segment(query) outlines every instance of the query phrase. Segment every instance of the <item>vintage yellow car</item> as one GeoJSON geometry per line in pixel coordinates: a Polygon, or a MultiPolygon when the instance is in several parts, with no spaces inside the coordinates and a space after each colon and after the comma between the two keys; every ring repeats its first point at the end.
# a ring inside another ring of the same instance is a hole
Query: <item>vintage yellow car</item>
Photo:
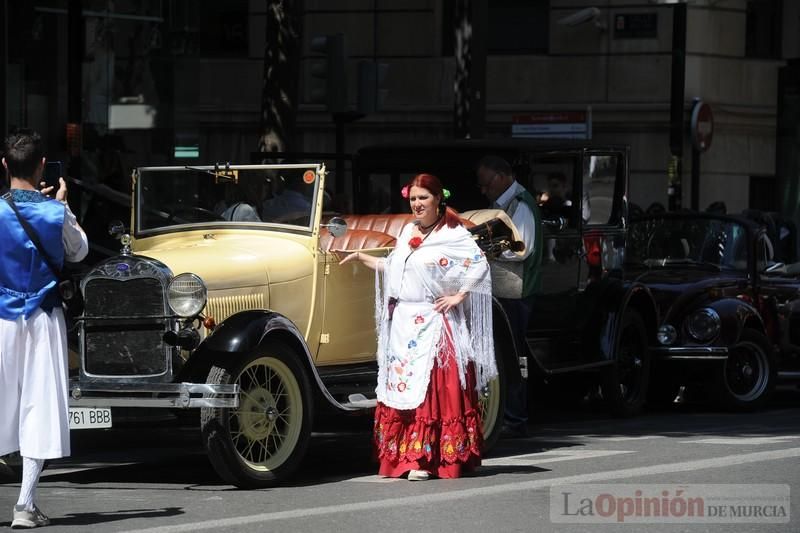
{"type": "MultiPolygon", "coordinates": [[[[334,212],[325,189],[325,165],[301,164],[136,168],[133,177],[133,209],[129,230],[117,228],[123,251],[92,268],[80,282],[85,301],[84,315],[79,318],[79,374],[71,383],[71,406],[75,427],[109,427],[111,407],[199,408],[203,441],[212,465],[225,481],[240,487],[264,487],[288,478],[302,460],[320,412],[369,413],[374,404],[376,382],[374,304],[374,273],[359,263],[340,265],[332,249],[350,249],[385,257],[410,215],[355,215],[334,212]]],[[[504,401],[505,368],[514,368],[515,356],[504,316],[498,312],[495,318],[497,357],[501,375],[481,394],[486,445],[490,446],[497,438],[504,401]]],[[[476,212],[469,215],[477,222],[495,217],[495,212],[476,212]]]]}

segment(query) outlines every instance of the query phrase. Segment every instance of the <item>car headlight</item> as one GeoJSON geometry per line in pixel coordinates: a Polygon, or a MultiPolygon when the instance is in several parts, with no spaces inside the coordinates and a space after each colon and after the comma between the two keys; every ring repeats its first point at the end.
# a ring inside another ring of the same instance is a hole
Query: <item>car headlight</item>
{"type": "Polygon", "coordinates": [[[677,332],[675,328],[671,325],[667,324],[659,327],[657,333],[657,339],[659,343],[666,346],[671,345],[676,341],[677,337],[677,332]]]}
{"type": "Polygon", "coordinates": [[[688,332],[693,338],[699,342],[707,342],[715,338],[719,333],[721,325],[721,321],[717,312],[710,308],[703,308],[692,313],[688,318],[686,324],[688,332]]]}
{"type": "Polygon", "coordinates": [[[207,297],[207,289],[203,282],[197,275],[189,273],[183,273],[173,278],[169,284],[167,293],[168,299],[168,304],[174,313],[182,317],[190,317],[199,314],[206,305],[207,297]]]}

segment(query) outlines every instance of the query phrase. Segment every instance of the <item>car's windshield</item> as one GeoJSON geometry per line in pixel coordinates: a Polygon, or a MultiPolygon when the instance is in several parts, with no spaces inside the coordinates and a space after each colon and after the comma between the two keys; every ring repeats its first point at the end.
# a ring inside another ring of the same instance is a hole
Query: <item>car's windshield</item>
{"type": "Polygon", "coordinates": [[[681,217],[658,217],[635,220],[630,225],[626,250],[626,259],[628,263],[641,264],[650,267],[661,267],[675,265],[690,265],[714,267],[725,270],[747,270],[747,234],[744,226],[734,221],[728,220],[687,216],[681,217]]]}
{"type": "Polygon", "coordinates": [[[319,185],[320,168],[316,165],[299,165],[258,165],[232,166],[225,169],[212,167],[148,167],[139,169],[136,187],[136,232],[145,232],[171,226],[193,224],[267,224],[311,228],[319,185]]]}

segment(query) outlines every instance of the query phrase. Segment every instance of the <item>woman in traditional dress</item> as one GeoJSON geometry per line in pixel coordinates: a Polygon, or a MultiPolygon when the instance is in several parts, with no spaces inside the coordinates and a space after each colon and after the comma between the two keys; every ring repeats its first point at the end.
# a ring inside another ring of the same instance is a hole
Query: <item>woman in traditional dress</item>
{"type": "Polygon", "coordinates": [[[61,267],[63,261],[81,261],[88,253],[88,239],[67,204],[67,186],[62,177],[54,199],[46,196],[54,187],[37,190],[45,164],[39,135],[29,130],[11,134],[5,141],[3,164],[10,178],[10,193],[0,200],[0,227],[4,228],[0,242],[0,456],[19,450],[22,460],[22,480],[18,502],[13,509],[12,528],[30,528],[48,525],[50,520],[36,506],[36,489],[44,460],[69,456],[67,338],[61,299],[57,289],[58,279],[53,269],[61,267]]]}
{"type": "Polygon", "coordinates": [[[341,264],[357,260],[376,271],[376,323],[378,331],[378,402],[375,414],[374,440],[380,465],[379,475],[398,478],[408,472],[408,480],[424,480],[430,477],[455,478],[479,465],[482,438],[477,394],[497,373],[494,357],[491,315],[491,283],[487,260],[455,212],[444,204],[449,194],[434,175],[420,174],[401,190],[403,197],[408,199],[415,221],[404,228],[392,253],[385,260],[355,251],[343,258],[341,264]]]}

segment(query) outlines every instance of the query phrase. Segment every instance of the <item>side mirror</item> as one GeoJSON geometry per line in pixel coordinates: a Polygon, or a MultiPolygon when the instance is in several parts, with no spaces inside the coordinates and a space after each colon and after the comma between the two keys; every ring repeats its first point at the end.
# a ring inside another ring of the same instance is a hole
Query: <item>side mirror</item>
{"type": "Polygon", "coordinates": [[[339,237],[344,235],[347,230],[347,223],[343,218],[339,217],[334,217],[330,219],[329,224],[321,224],[321,226],[328,228],[329,232],[335,237],[339,237]]]}
{"type": "Polygon", "coordinates": [[[118,220],[114,220],[109,223],[108,228],[108,233],[115,239],[119,239],[126,231],[125,227],[122,221],[118,220]]]}

